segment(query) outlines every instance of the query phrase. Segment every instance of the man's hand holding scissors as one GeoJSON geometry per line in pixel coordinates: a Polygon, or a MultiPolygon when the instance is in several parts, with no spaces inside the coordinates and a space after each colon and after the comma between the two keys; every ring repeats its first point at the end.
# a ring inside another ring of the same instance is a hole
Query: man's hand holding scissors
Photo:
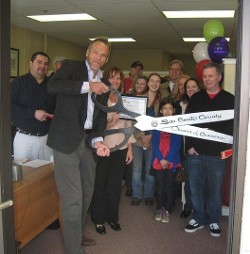
{"type": "Polygon", "coordinates": [[[97,155],[100,156],[105,157],[103,156],[108,156],[110,155],[110,151],[109,147],[104,144],[104,143],[100,141],[96,141],[98,142],[94,143],[94,147],[96,150],[97,155]]]}
{"type": "Polygon", "coordinates": [[[96,81],[92,82],[89,82],[89,87],[90,91],[95,93],[99,95],[100,95],[109,91],[109,87],[100,81],[96,81]]]}

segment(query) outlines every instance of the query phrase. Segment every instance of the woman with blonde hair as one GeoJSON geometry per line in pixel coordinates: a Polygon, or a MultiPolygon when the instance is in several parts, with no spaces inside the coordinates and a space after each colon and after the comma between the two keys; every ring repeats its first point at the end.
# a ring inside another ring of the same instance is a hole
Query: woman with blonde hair
{"type": "Polygon", "coordinates": [[[174,87],[173,94],[173,98],[176,102],[176,114],[184,114],[187,106],[188,100],[186,96],[185,91],[184,85],[186,81],[190,78],[188,75],[182,75],[178,78],[176,86],[174,87]]]}

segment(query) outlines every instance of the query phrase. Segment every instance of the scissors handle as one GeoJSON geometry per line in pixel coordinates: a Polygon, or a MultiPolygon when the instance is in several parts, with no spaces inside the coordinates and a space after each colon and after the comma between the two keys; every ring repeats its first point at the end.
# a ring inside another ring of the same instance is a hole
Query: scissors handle
{"type": "Polygon", "coordinates": [[[126,144],[130,136],[138,130],[138,129],[133,126],[132,126],[128,128],[114,129],[106,130],[89,134],[86,138],[86,145],[92,150],[96,152],[96,147],[95,149],[92,145],[92,141],[94,138],[111,135],[116,134],[124,134],[124,138],[120,144],[112,148],[110,148],[110,152],[113,152],[118,150],[126,144]]]}
{"type": "Polygon", "coordinates": [[[115,105],[108,107],[110,106],[106,106],[98,102],[94,93],[93,92],[91,96],[93,103],[94,101],[95,105],[103,111],[107,113],[110,112],[116,112],[124,114],[134,119],[135,118],[141,115],[139,114],[131,111],[127,109],[123,106],[122,96],[120,94],[117,89],[113,88],[108,80],[104,78],[102,78],[101,81],[107,85],[108,86],[109,86],[111,92],[115,94],[117,98],[117,102],[115,105]]]}

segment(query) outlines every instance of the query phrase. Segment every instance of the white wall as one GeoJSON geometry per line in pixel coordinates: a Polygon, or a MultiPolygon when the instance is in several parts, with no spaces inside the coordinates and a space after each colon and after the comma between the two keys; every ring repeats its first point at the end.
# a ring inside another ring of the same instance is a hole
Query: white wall
{"type": "Polygon", "coordinates": [[[224,70],[224,74],[223,87],[225,90],[233,94],[235,94],[235,84],[236,66],[236,59],[232,59],[228,58],[227,59],[223,59],[224,70]]]}

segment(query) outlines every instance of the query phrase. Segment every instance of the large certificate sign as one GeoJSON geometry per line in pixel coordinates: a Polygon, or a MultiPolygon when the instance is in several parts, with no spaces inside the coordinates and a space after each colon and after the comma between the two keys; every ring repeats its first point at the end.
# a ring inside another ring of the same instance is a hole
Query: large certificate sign
{"type": "MultiPolygon", "coordinates": [[[[124,95],[123,97],[122,95],[122,101],[125,108],[133,112],[134,112],[138,113],[142,115],[146,115],[147,101],[147,97],[131,96],[124,95]]],[[[129,119],[134,119],[126,115],[122,114],[120,114],[120,118],[129,119]]]]}

